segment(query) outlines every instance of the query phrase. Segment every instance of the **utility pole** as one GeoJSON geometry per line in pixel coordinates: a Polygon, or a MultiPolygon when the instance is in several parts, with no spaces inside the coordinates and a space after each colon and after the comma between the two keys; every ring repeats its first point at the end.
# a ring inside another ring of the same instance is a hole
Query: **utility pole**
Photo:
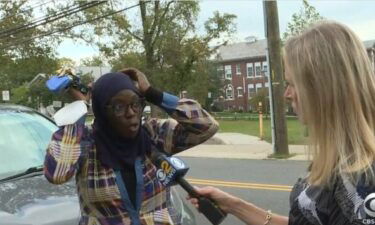
{"type": "Polygon", "coordinates": [[[284,84],[282,63],[281,54],[281,43],[279,29],[278,13],[276,0],[263,0],[265,29],[265,35],[267,39],[267,58],[269,67],[268,72],[269,85],[270,91],[271,117],[273,132],[273,146],[274,154],[289,155],[286,121],[285,118],[284,91],[284,84]]]}

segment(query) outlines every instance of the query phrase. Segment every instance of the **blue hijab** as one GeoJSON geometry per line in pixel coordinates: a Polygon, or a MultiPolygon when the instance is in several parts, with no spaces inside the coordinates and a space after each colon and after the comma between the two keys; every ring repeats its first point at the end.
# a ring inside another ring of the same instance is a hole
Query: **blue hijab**
{"type": "Polygon", "coordinates": [[[113,169],[123,169],[127,167],[133,168],[135,159],[139,156],[143,156],[149,152],[151,147],[151,139],[144,127],[141,124],[137,136],[134,138],[128,138],[120,137],[110,125],[106,113],[107,107],[106,107],[112,97],[113,97],[122,90],[131,90],[140,97],[142,96],[129,76],[119,72],[108,73],[99,78],[94,85],[92,93],[92,108],[95,117],[93,127],[93,131],[97,152],[97,157],[102,164],[113,169]]]}

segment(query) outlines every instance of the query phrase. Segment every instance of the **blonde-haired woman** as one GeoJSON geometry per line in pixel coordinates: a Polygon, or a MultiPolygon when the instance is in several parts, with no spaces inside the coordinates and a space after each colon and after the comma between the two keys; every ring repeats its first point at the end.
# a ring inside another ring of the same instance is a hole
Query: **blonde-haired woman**
{"type": "MultiPolygon", "coordinates": [[[[313,158],[307,177],[297,181],[290,195],[290,203],[291,207],[289,217],[274,215],[270,212],[212,187],[197,188],[198,192],[211,197],[227,212],[232,214],[248,224],[255,225],[269,224],[318,225],[375,224],[375,180],[374,176],[375,162],[375,75],[364,46],[358,38],[347,26],[331,21],[323,21],[311,27],[301,34],[288,40],[285,45],[284,52],[285,77],[287,85],[284,95],[291,103],[298,116],[300,121],[308,127],[313,158]]],[[[196,205],[197,201],[193,198],[191,202],[196,205]]]]}

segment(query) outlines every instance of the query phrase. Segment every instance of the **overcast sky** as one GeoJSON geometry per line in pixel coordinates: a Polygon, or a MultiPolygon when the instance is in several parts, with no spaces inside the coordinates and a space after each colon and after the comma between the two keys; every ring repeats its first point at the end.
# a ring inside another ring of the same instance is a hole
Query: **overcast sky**
{"type": "MultiPolygon", "coordinates": [[[[259,39],[264,39],[263,6],[262,0],[203,0],[200,4],[201,9],[198,21],[198,28],[202,28],[205,20],[212,16],[214,11],[218,11],[222,13],[229,13],[234,14],[238,17],[235,21],[237,25],[237,33],[233,35],[235,38],[231,41],[237,42],[244,41],[244,37],[255,36],[259,39]]],[[[370,40],[375,39],[375,0],[310,0],[309,3],[316,8],[321,15],[326,18],[338,21],[347,25],[355,31],[362,40],[370,40]]],[[[95,55],[98,55],[98,50],[78,43],[73,43],[70,41],[66,41],[58,47],[59,57],[68,57],[78,61],[79,59],[95,55]]],[[[292,14],[298,12],[302,6],[302,0],[278,0],[279,21],[281,34],[285,31],[287,24],[291,19],[292,14]]]]}

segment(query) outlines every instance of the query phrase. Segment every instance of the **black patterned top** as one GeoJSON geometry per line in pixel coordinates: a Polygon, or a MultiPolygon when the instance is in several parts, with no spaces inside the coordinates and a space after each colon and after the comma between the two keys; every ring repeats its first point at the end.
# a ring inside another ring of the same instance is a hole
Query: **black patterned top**
{"type": "Polygon", "coordinates": [[[331,188],[324,188],[317,186],[309,185],[306,179],[300,178],[294,186],[290,196],[290,204],[291,208],[289,216],[289,225],[330,225],[369,224],[375,224],[375,185],[365,185],[365,181],[360,181],[355,186],[346,176],[340,176],[331,188]]]}

